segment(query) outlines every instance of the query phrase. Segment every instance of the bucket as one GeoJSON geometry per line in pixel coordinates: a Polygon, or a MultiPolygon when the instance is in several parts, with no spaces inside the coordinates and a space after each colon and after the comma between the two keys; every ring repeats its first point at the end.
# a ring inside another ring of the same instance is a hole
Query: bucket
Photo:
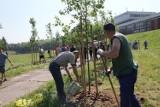
{"type": "Polygon", "coordinates": [[[80,83],[74,82],[73,82],[69,88],[68,90],[68,94],[73,96],[77,94],[79,91],[81,87],[79,84],[80,83]]]}

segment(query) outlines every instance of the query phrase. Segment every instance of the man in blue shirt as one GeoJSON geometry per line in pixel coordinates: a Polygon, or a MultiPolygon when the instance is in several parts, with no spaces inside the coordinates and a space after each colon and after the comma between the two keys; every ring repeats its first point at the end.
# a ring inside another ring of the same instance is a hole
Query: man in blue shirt
{"type": "Polygon", "coordinates": [[[11,64],[12,66],[13,64],[10,60],[7,55],[3,53],[3,49],[1,47],[0,49],[0,73],[2,74],[0,82],[1,83],[5,81],[7,81],[5,74],[5,69],[6,59],[8,59],[8,60],[11,64]]]}

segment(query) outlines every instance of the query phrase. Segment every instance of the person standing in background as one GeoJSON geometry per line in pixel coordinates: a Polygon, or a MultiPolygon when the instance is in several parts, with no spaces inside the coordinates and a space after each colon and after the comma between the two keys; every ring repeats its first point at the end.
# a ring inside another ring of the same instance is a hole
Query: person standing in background
{"type": "Polygon", "coordinates": [[[42,58],[44,63],[45,62],[45,58],[44,53],[45,53],[42,47],[41,47],[39,51],[39,61],[41,64],[41,60],[42,58]]]}
{"type": "Polygon", "coordinates": [[[140,50],[140,41],[138,39],[137,46],[138,50],[140,50]]]}
{"type": "Polygon", "coordinates": [[[2,48],[0,48],[0,73],[2,74],[1,78],[0,83],[7,81],[7,79],[5,74],[6,70],[5,72],[6,59],[8,59],[8,60],[11,64],[12,66],[13,64],[7,55],[5,54],[4,53],[2,48]]]}
{"type": "Polygon", "coordinates": [[[145,49],[148,49],[148,43],[145,39],[144,44],[145,49]]]}
{"type": "Polygon", "coordinates": [[[67,48],[65,44],[63,44],[61,50],[61,52],[67,51],[67,48]]]}

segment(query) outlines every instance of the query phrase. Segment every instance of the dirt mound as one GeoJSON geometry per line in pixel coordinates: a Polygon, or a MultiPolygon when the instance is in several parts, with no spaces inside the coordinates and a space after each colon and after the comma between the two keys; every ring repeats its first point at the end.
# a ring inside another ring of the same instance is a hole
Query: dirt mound
{"type": "Polygon", "coordinates": [[[112,91],[113,90],[103,90],[103,92],[100,92],[96,93],[96,88],[92,86],[91,85],[91,91],[86,93],[88,94],[84,95],[82,92],[73,97],[72,100],[76,103],[77,107],[118,107],[117,104],[115,97],[112,91]]]}

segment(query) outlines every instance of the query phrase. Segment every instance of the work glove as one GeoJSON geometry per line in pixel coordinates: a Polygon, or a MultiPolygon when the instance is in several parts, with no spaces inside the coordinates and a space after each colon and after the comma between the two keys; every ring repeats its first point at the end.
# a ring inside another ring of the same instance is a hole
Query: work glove
{"type": "Polygon", "coordinates": [[[108,78],[111,73],[111,71],[106,71],[105,74],[108,78]]]}
{"type": "Polygon", "coordinates": [[[102,49],[98,49],[96,53],[101,56],[101,55],[104,51],[102,49]]]}
{"type": "Polygon", "coordinates": [[[110,68],[106,71],[105,69],[104,71],[104,75],[108,77],[110,75],[112,71],[112,67],[110,68]]]}

